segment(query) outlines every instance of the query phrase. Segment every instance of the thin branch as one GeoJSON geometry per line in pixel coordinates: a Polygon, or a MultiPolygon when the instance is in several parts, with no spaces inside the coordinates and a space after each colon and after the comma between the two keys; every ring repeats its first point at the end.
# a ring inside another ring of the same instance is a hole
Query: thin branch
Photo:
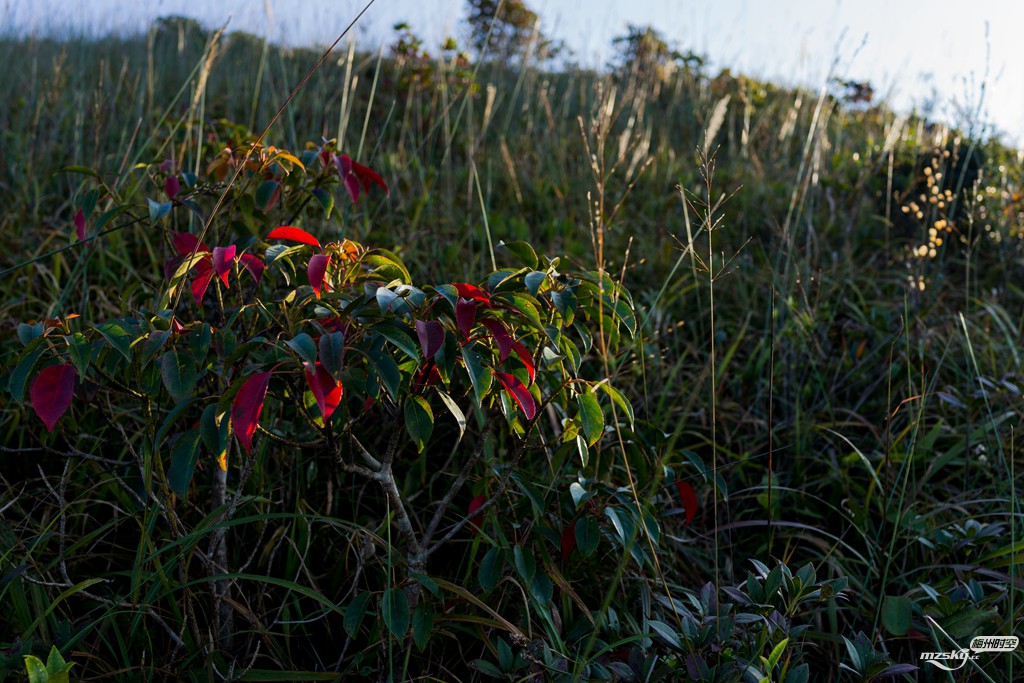
{"type": "Polygon", "coordinates": [[[461,489],[468,477],[470,472],[482,455],[485,444],[490,434],[490,423],[481,435],[474,451],[460,472],[438,504],[436,512],[425,530],[422,542],[424,546],[429,546],[430,542],[445,514],[455,497],[461,489]]]}

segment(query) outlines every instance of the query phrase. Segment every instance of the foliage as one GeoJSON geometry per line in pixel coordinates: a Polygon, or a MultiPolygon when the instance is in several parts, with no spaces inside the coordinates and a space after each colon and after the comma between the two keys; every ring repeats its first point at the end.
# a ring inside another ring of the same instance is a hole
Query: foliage
{"type": "MultiPolygon", "coordinates": [[[[968,119],[960,129],[864,103],[695,67],[648,74],[468,62],[450,43],[431,56],[408,30],[391,56],[351,48],[308,80],[257,147],[250,129],[270,120],[319,54],[172,23],[141,38],[0,41],[9,96],[1,99],[0,320],[0,511],[0,675],[22,675],[25,655],[65,651],[82,679],[336,678],[599,678],[759,680],[945,678],[919,655],[968,645],[974,635],[1012,635],[1020,610],[1018,436],[1024,217],[1019,156],[968,119]],[[438,548],[418,573],[416,547],[438,548]],[[533,303],[541,325],[508,300],[533,303]]],[[[980,653],[964,680],[1012,680],[1022,666],[1019,653],[980,653]]]]}
{"type": "Polygon", "coordinates": [[[562,49],[560,45],[543,34],[539,29],[540,17],[522,0],[467,0],[468,10],[467,21],[470,34],[470,42],[477,52],[501,63],[511,63],[525,59],[528,50],[542,62],[557,55],[562,49]]]}

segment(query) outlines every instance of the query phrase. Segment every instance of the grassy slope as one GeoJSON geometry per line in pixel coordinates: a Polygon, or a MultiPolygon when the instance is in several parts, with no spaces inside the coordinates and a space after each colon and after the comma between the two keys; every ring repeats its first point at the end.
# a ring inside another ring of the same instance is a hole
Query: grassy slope
{"type": "MultiPolygon", "coordinates": [[[[999,611],[998,629],[1019,620],[1006,603],[1010,514],[1016,507],[1012,473],[1022,331],[1020,165],[1010,151],[877,108],[850,111],[831,98],[728,76],[712,78],[681,72],[662,82],[642,74],[541,73],[483,66],[473,98],[456,82],[411,89],[389,68],[375,78],[376,56],[342,55],[318,73],[267,137],[287,149],[344,132],[340,148],[383,172],[393,191],[377,209],[332,221],[334,231],[399,251],[418,280],[476,278],[491,265],[481,205],[492,240],[529,239],[541,250],[623,274],[646,320],[644,361],[620,369],[618,384],[630,393],[652,430],[673,434],[638,470],[654,477],[658,464],[681,466],[683,449],[720,468],[731,495],[713,507],[711,489],[698,491],[703,506],[684,545],[662,561],[672,581],[693,588],[717,574],[725,584],[743,579],[749,557],[779,557],[796,566],[810,559],[852,579],[852,597],[842,611],[815,615],[817,630],[831,634],[876,628],[881,596],[907,593],[923,602],[919,581],[950,595],[972,577],[999,611]],[[952,153],[932,170],[945,173],[940,190],[975,181],[969,158],[987,164],[955,211],[928,203],[921,219],[901,209],[929,189],[924,171],[938,144],[952,153]],[[930,227],[945,217],[954,226],[932,257],[927,252],[930,227]],[[706,128],[718,125],[711,161],[698,155],[706,128]],[[979,537],[967,521],[1003,526],[979,537]],[[720,122],[713,114],[728,96],[720,122]]],[[[198,94],[205,36],[167,30],[142,39],[93,42],[0,41],[6,96],[0,100],[0,271],[67,243],[72,234],[70,200],[80,178],[54,172],[66,164],[86,164],[106,173],[168,156],[168,141],[186,168],[195,164],[196,140],[231,132],[221,119],[260,129],[315,58],[310,52],[277,50],[239,36],[226,39],[198,94]]],[[[153,229],[136,226],[114,236],[77,272],[82,250],[70,250],[6,274],[0,282],[0,329],[4,354],[16,350],[15,322],[76,311],[91,319],[150,304],[164,258],[153,229]]],[[[0,442],[28,446],[23,409],[6,401],[0,442]]],[[[5,499],[41,484],[4,478],[5,499]]],[[[820,656],[834,668],[845,654],[834,647],[820,656]]]]}

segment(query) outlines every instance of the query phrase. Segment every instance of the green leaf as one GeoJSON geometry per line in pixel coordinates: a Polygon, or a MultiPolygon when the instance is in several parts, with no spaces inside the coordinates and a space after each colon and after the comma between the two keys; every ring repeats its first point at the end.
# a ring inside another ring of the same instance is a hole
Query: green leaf
{"type": "Polygon", "coordinates": [[[526,583],[532,583],[534,577],[536,572],[536,561],[533,553],[524,553],[520,544],[513,547],[513,557],[515,566],[521,577],[526,583]]]}
{"type": "Polygon", "coordinates": [[[604,434],[604,416],[596,395],[590,392],[577,395],[577,401],[579,408],[579,417],[588,445],[593,446],[604,434]]]}
{"type": "Polygon", "coordinates": [[[482,659],[476,659],[470,664],[481,673],[492,678],[504,678],[505,676],[501,669],[500,669],[492,663],[482,659]]]}
{"type": "Polygon", "coordinates": [[[503,247],[513,254],[521,261],[523,265],[532,269],[537,269],[539,266],[539,260],[535,251],[529,243],[524,241],[517,241],[507,242],[501,241],[498,246],[503,247]]]}
{"type": "Polygon", "coordinates": [[[401,383],[401,376],[399,368],[397,364],[391,356],[378,349],[372,349],[367,354],[372,366],[383,383],[385,388],[393,400],[397,400],[399,390],[401,383]]]}
{"type": "Polygon", "coordinates": [[[572,324],[575,314],[577,303],[577,299],[574,293],[569,289],[561,291],[552,291],[551,294],[552,301],[556,309],[562,317],[565,325],[567,326],[572,324]]]}
{"type": "Polygon", "coordinates": [[[614,507],[605,507],[604,513],[611,521],[624,547],[633,539],[635,528],[631,520],[626,512],[614,507]]]}
{"type": "Polygon", "coordinates": [[[444,391],[438,389],[437,393],[446,407],[456,420],[459,430],[459,435],[456,442],[456,446],[460,443],[465,431],[467,425],[467,421],[463,412],[454,400],[444,391]]]}
{"type": "Polygon", "coordinates": [[[180,402],[170,411],[158,430],[154,442],[154,450],[158,450],[161,444],[174,424],[198,399],[193,398],[189,398],[180,402]]]}
{"type": "Polygon", "coordinates": [[[768,671],[766,672],[770,675],[772,671],[778,663],[782,656],[790,638],[785,638],[776,645],[767,659],[768,666],[767,667],[768,671]]]}
{"type": "Polygon", "coordinates": [[[266,213],[272,207],[270,205],[279,186],[278,182],[274,180],[266,180],[257,187],[254,197],[257,206],[261,212],[266,213]]]}
{"type": "Polygon", "coordinates": [[[530,587],[534,598],[542,607],[547,608],[550,604],[553,593],[553,584],[545,571],[536,572],[530,587]]]}
{"type": "Polygon", "coordinates": [[[405,401],[404,412],[406,428],[410,436],[417,447],[418,452],[422,452],[432,431],[434,418],[429,402],[422,396],[412,396],[405,401]]]}
{"type": "Polygon", "coordinates": [[[317,346],[309,335],[301,331],[291,339],[284,343],[290,348],[303,360],[311,366],[315,366],[317,355],[317,346]]]}
{"type": "Polygon", "coordinates": [[[496,585],[502,573],[502,559],[500,551],[497,547],[491,547],[484,556],[481,561],[478,573],[478,580],[484,592],[490,592],[496,585]]]}
{"type": "Polygon", "coordinates": [[[194,361],[187,354],[171,351],[162,355],[160,362],[162,380],[169,393],[177,404],[192,396],[196,386],[196,370],[194,361]]]}
{"type": "Polygon", "coordinates": [[[399,640],[403,638],[409,627],[410,618],[408,601],[404,591],[400,588],[389,588],[382,597],[382,618],[391,633],[399,640]]]}
{"type": "Polygon", "coordinates": [[[882,608],[882,623],[888,632],[896,636],[903,636],[907,634],[911,625],[913,610],[913,604],[910,598],[903,596],[888,595],[884,597],[882,608]]]}
{"type": "Polygon", "coordinates": [[[513,671],[514,657],[510,647],[504,639],[498,636],[497,641],[498,663],[502,671],[509,672],[513,671]]]}
{"type": "Polygon", "coordinates": [[[344,333],[337,331],[327,334],[323,334],[320,338],[318,345],[320,360],[324,368],[336,379],[340,380],[343,368],[344,350],[344,333]]]}
{"type": "Polygon", "coordinates": [[[577,482],[573,482],[570,486],[570,493],[574,503],[575,508],[579,508],[580,504],[590,497],[589,493],[582,485],[577,482]]]}
{"type": "Polygon", "coordinates": [[[417,647],[421,652],[425,649],[430,637],[433,625],[433,613],[428,603],[421,601],[417,606],[413,615],[413,640],[417,647]]]}
{"type": "Polygon", "coordinates": [[[218,420],[218,405],[210,404],[204,410],[200,422],[200,433],[202,442],[211,453],[218,457],[226,450],[229,437],[229,421],[226,414],[222,414],[218,420]]]}
{"type": "Polygon", "coordinates": [[[377,324],[372,329],[397,347],[413,360],[419,362],[420,358],[420,354],[418,346],[413,340],[409,334],[392,325],[386,324],[377,324]]]}
{"type": "Polygon", "coordinates": [[[391,252],[383,249],[374,249],[366,254],[362,260],[363,264],[374,269],[369,274],[369,279],[387,282],[397,279],[409,284],[411,278],[408,271],[398,257],[391,252]]]}
{"type": "Polygon", "coordinates": [[[141,357],[141,367],[146,368],[152,360],[163,348],[171,334],[170,330],[151,331],[141,344],[142,348],[141,357]]]}
{"type": "Polygon", "coordinates": [[[129,332],[117,321],[112,320],[94,327],[107,341],[113,347],[130,362],[131,360],[131,346],[134,339],[129,332]]]}
{"type": "Polygon", "coordinates": [[[43,336],[43,323],[39,322],[33,325],[25,323],[19,323],[17,327],[17,335],[22,344],[26,346],[34,340],[43,336]]]}
{"type": "Polygon", "coordinates": [[[190,335],[190,346],[193,353],[193,359],[202,366],[210,349],[212,338],[212,328],[208,323],[204,323],[193,329],[190,335]]]}
{"type": "Polygon", "coordinates": [[[315,188],[312,193],[324,211],[325,219],[329,219],[335,203],[334,196],[333,194],[322,188],[315,188]]]}
{"type": "Polygon", "coordinates": [[[345,610],[344,623],[344,629],[350,638],[356,638],[361,626],[371,594],[370,592],[364,591],[355,597],[345,610]]]}
{"type": "Polygon", "coordinates": [[[24,663],[28,677],[29,683],[47,683],[49,675],[42,661],[38,658],[32,655],[24,655],[24,663]]]}
{"type": "Polygon", "coordinates": [[[612,400],[614,404],[624,412],[628,418],[631,428],[634,423],[634,412],[631,405],[622,393],[607,382],[600,382],[597,386],[607,393],[612,400]]]}
{"type": "Polygon", "coordinates": [[[34,369],[40,358],[47,348],[44,344],[40,344],[35,348],[25,353],[19,362],[12,371],[8,381],[7,387],[13,398],[19,402],[23,402],[24,390],[28,377],[34,369]]]}
{"type": "Polygon", "coordinates": [[[590,516],[580,518],[576,523],[574,532],[577,544],[577,548],[584,557],[590,557],[597,549],[600,539],[600,528],[597,522],[590,516]]]}
{"type": "Polygon", "coordinates": [[[199,429],[193,429],[182,434],[172,450],[170,467],[168,473],[168,482],[172,490],[180,497],[184,497],[187,491],[199,457],[201,438],[199,429]]]}
{"type": "Polygon", "coordinates": [[[669,625],[657,620],[649,620],[648,625],[652,631],[666,641],[669,645],[678,650],[682,650],[682,643],[677,633],[669,625]]]}
{"type": "Polygon", "coordinates": [[[440,587],[435,580],[425,574],[415,572],[410,573],[410,577],[422,586],[427,589],[430,593],[436,597],[440,597],[440,587]]]}
{"type": "Polygon", "coordinates": [[[169,213],[171,211],[173,204],[172,202],[159,203],[151,199],[147,199],[151,224],[154,224],[169,213]]]}
{"type": "Polygon", "coordinates": [[[483,366],[480,355],[468,346],[463,346],[461,352],[467,371],[474,389],[477,405],[480,405],[490,389],[492,381],[492,370],[483,366]]]}
{"type": "Polygon", "coordinates": [[[67,664],[60,652],[53,644],[47,658],[46,669],[49,674],[53,674],[69,670],[72,665],[67,664]]]}
{"type": "Polygon", "coordinates": [[[538,295],[541,286],[544,282],[546,280],[547,274],[543,272],[534,270],[527,274],[524,279],[524,283],[531,295],[535,297],[538,295]]]}

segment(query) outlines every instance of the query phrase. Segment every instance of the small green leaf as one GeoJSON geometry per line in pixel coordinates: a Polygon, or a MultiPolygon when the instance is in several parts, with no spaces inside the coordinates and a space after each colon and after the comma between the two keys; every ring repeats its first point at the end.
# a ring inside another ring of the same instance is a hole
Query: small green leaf
{"type": "Polygon", "coordinates": [[[500,551],[497,547],[491,547],[484,556],[481,561],[478,573],[478,581],[485,592],[490,592],[495,587],[502,572],[502,559],[500,551]]]}
{"type": "Polygon", "coordinates": [[[19,362],[12,371],[7,384],[8,390],[16,401],[23,402],[24,390],[28,377],[34,369],[40,358],[47,348],[44,344],[41,344],[24,354],[19,362]]]}
{"type": "Polygon", "coordinates": [[[413,360],[420,361],[420,355],[418,345],[414,342],[410,335],[395,326],[387,324],[377,324],[372,329],[397,347],[413,360]]]}
{"type": "Polygon", "coordinates": [[[597,386],[607,393],[615,405],[623,411],[628,418],[631,427],[634,422],[634,412],[632,407],[623,394],[607,382],[600,382],[597,386]]]}
{"type": "Polygon", "coordinates": [[[647,623],[652,631],[666,641],[669,645],[678,650],[682,650],[682,643],[677,633],[669,625],[660,621],[652,620],[647,623]]]}
{"type": "Polygon", "coordinates": [[[160,360],[161,376],[164,384],[174,401],[178,403],[191,397],[196,387],[196,370],[194,360],[185,354],[174,351],[164,353],[160,360]]]}
{"type": "Polygon", "coordinates": [[[397,364],[391,356],[378,349],[368,351],[367,355],[374,369],[381,380],[392,399],[397,401],[399,389],[401,384],[401,376],[399,368],[397,364]]]}
{"type": "Polygon", "coordinates": [[[913,604],[910,598],[903,596],[888,595],[884,597],[882,608],[882,623],[889,633],[896,636],[904,636],[909,632],[913,613],[913,604]]]}
{"type": "Polygon", "coordinates": [[[180,497],[184,497],[187,491],[194,472],[199,455],[201,442],[200,429],[186,431],[176,442],[171,454],[171,462],[168,474],[168,482],[173,492],[180,497]]]}
{"type": "Polygon", "coordinates": [[[533,553],[524,553],[520,545],[515,545],[513,551],[513,557],[515,566],[521,577],[526,583],[532,583],[536,571],[536,561],[533,553]]]}
{"type": "Polygon", "coordinates": [[[400,588],[389,588],[382,597],[382,618],[391,633],[399,640],[403,639],[409,627],[410,618],[408,601],[404,591],[400,588]]]}
{"type": "Polygon", "coordinates": [[[507,242],[501,241],[498,246],[503,247],[518,258],[527,268],[536,269],[539,267],[539,260],[535,251],[529,243],[524,241],[517,241],[507,242]]]}
{"type": "Polygon", "coordinates": [[[406,428],[410,436],[417,447],[418,452],[422,452],[432,431],[434,418],[429,402],[422,396],[412,396],[405,401],[404,412],[406,428]]]}
{"type": "Polygon", "coordinates": [[[527,274],[524,279],[524,283],[531,295],[535,297],[538,295],[540,287],[546,279],[547,275],[546,273],[534,270],[527,274]]]}
{"type": "Polygon", "coordinates": [[[325,219],[329,219],[335,204],[334,195],[323,188],[315,188],[312,193],[324,211],[325,219]]]}
{"type": "Polygon", "coordinates": [[[461,352],[469,376],[474,389],[477,405],[480,405],[483,399],[487,394],[490,389],[492,381],[492,370],[483,366],[480,355],[468,346],[462,347],[461,352]]]}
{"type": "Polygon", "coordinates": [[[290,348],[303,360],[311,366],[315,366],[317,355],[317,346],[309,335],[301,331],[291,339],[284,343],[290,348]]]}
{"type": "Polygon", "coordinates": [[[49,675],[43,662],[38,658],[32,655],[24,655],[24,661],[29,683],[47,683],[49,675]]]}
{"type": "Polygon", "coordinates": [[[171,211],[173,204],[172,202],[159,203],[151,199],[147,199],[151,224],[154,224],[169,213],[171,211]]]}
{"type": "Polygon", "coordinates": [[[218,457],[226,450],[229,437],[229,420],[226,415],[221,415],[218,420],[218,406],[210,403],[204,410],[200,420],[200,433],[202,442],[209,452],[218,457]]]}
{"type": "Polygon", "coordinates": [[[580,422],[588,444],[592,446],[601,438],[604,432],[604,416],[596,395],[590,392],[577,395],[580,422]]]}
{"type": "Polygon", "coordinates": [[[785,638],[776,645],[767,659],[767,673],[770,675],[772,671],[778,663],[782,656],[788,643],[789,639],[785,638]]]}
{"type": "Polygon", "coordinates": [[[321,335],[318,346],[320,361],[325,369],[336,379],[340,380],[343,368],[344,352],[344,334],[339,331],[321,335]]]}
{"type": "Polygon", "coordinates": [[[344,619],[344,629],[350,638],[356,638],[362,623],[371,594],[370,592],[364,591],[355,597],[350,604],[346,607],[344,619]]]}
{"type": "Polygon", "coordinates": [[[270,210],[276,202],[274,196],[279,187],[279,183],[274,180],[266,180],[259,185],[255,192],[255,199],[257,207],[264,213],[270,210]]]}
{"type": "Polygon", "coordinates": [[[465,431],[467,425],[467,421],[464,413],[451,396],[438,388],[437,393],[446,407],[456,420],[459,430],[459,435],[456,442],[456,446],[460,443],[465,431]]]}
{"type": "Polygon", "coordinates": [[[428,603],[421,601],[417,606],[413,615],[413,640],[417,647],[421,652],[425,649],[430,637],[433,625],[433,613],[428,603]]]}
{"type": "Polygon", "coordinates": [[[590,557],[597,549],[600,539],[600,528],[597,522],[589,516],[580,518],[575,525],[575,535],[577,544],[577,548],[584,557],[590,557]]]}
{"type": "Polygon", "coordinates": [[[133,339],[130,333],[117,321],[110,320],[94,328],[123,356],[130,362],[131,360],[131,347],[133,339]]]}

